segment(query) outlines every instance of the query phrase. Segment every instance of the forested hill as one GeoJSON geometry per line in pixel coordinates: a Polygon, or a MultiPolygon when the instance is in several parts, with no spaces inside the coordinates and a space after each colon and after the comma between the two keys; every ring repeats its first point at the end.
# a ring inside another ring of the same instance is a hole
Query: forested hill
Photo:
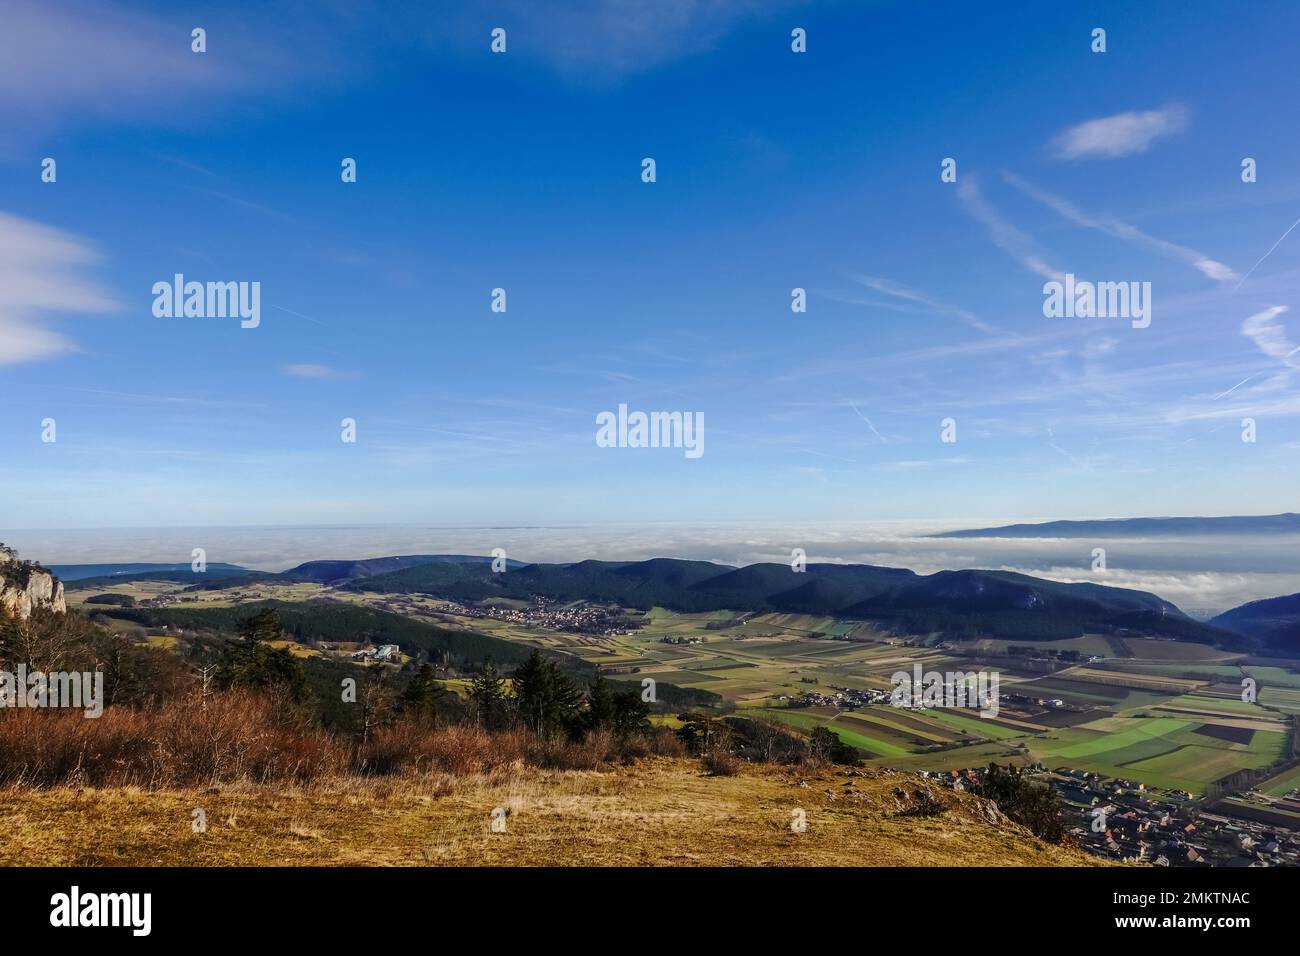
{"type": "Polygon", "coordinates": [[[494,571],[491,558],[459,555],[409,555],[341,561],[312,561],[278,574],[259,572],[201,574],[153,571],[139,577],[170,576],[195,588],[212,589],[267,583],[313,582],[332,589],[376,593],[417,593],[466,602],[503,598],[521,600],[543,598],[558,602],[588,601],[644,610],[659,606],[682,612],[800,613],[874,622],[895,633],[1047,640],[1071,638],[1088,632],[1159,636],[1248,650],[1266,647],[1268,640],[1244,629],[1232,629],[1191,619],[1173,604],[1150,593],[1090,583],[1063,583],[1006,571],[967,569],[920,575],[908,569],[848,564],[810,564],[797,572],[788,564],[762,563],[739,568],[710,562],[661,558],[638,561],[588,560],[565,564],[508,562],[504,571],[494,571]]]}
{"type": "Polygon", "coordinates": [[[1172,604],[1149,593],[1088,583],[1066,584],[1010,572],[981,570],[946,571],[920,576],[910,570],[866,565],[812,564],[797,573],[788,565],[760,564],[737,568],[703,562],[654,559],[636,562],[585,561],[572,564],[533,564],[499,574],[484,565],[449,564],[424,565],[350,582],[347,589],[385,593],[424,593],[461,601],[542,596],[557,601],[602,601],[645,610],[655,605],[686,612],[719,610],[802,613],[875,621],[900,632],[1052,639],[1075,637],[1087,631],[1128,632],[1242,647],[1250,645],[1250,639],[1191,619],[1172,604]]]}

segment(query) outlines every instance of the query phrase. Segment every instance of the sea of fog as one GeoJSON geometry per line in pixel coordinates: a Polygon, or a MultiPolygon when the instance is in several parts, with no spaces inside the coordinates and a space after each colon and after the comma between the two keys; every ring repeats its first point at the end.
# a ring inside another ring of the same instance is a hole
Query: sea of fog
{"type": "Polygon", "coordinates": [[[204,548],[208,562],[227,562],[274,572],[314,559],[347,559],[418,553],[490,554],[497,547],[519,561],[567,562],[585,559],[634,560],[655,557],[695,559],[737,565],[759,562],[789,562],[793,548],[803,548],[810,562],[864,563],[910,568],[920,573],[962,568],[1005,569],[1068,582],[1087,581],[1154,592],[1195,616],[1208,616],[1250,600],[1300,592],[1300,536],[1210,536],[1191,538],[932,538],[936,532],[1004,523],[996,522],[909,522],[769,524],[652,524],[613,526],[413,526],[223,527],[4,531],[0,537],[25,556],[49,564],[138,562],[187,563],[194,548],[204,548]],[[1092,571],[1094,548],[1105,548],[1106,571],[1092,571]]]}

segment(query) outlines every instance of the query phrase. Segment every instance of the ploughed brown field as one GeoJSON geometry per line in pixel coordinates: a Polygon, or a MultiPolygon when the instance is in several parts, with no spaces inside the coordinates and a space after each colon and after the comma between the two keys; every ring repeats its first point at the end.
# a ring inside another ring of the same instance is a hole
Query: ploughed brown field
{"type": "Polygon", "coordinates": [[[1076,850],[1047,845],[1002,816],[991,803],[944,789],[917,775],[890,771],[802,770],[747,765],[737,776],[706,776],[697,760],[656,756],[603,772],[545,770],[517,765],[467,777],[439,773],[383,778],[337,777],[301,786],[237,784],[209,788],[148,790],[139,788],[13,787],[0,791],[0,864],[101,866],[344,865],[449,866],[482,865],[579,865],[1084,866],[1105,864],[1076,850]],[[491,832],[493,810],[505,809],[505,832],[491,832]],[[196,808],[206,811],[206,832],[193,832],[196,808]],[[804,811],[805,832],[791,831],[798,809],[804,811]]]}

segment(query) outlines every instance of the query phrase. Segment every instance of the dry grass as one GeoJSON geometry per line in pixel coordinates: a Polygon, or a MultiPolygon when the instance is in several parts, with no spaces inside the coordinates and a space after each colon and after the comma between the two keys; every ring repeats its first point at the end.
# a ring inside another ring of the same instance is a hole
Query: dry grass
{"type": "Polygon", "coordinates": [[[149,789],[178,789],[248,783],[297,787],[344,776],[411,776],[439,772],[463,777],[524,763],[548,769],[593,770],[640,755],[680,755],[683,747],[670,732],[661,728],[618,740],[604,732],[588,733],[582,740],[540,739],[521,730],[488,731],[468,726],[432,727],[415,719],[401,719],[376,729],[364,744],[349,736],[307,726],[291,705],[260,694],[233,692],[213,695],[206,703],[195,697],[170,701],[157,710],[111,707],[98,719],[86,720],[79,711],[0,709],[0,786],[47,787],[143,787],[149,789]]]}
{"type": "Polygon", "coordinates": [[[6,710],[0,713],[0,783],[35,787],[68,785],[158,787],[215,784],[245,779],[259,783],[304,782],[347,771],[352,754],[345,741],[322,731],[293,727],[285,715],[285,705],[265,696],[243,693],[215,694],[205,704],[197,698],[173,701],[157,710],[110,706],[99,719],[85,719],[80,710],[6,710]]]}
{"type": "Polygon", "coordinates": [[[886,771],[791,771],[746,765],[737,776],[707,776],[695,760],[655,757],[602,771],[537,769],[519,763],[464,777],[440,772],[378,778],[338,777],[303,785],[261,786],[247,783],[190,789],[9,788],[0,792],[0,865],[404,865],[408,866],[511,865],[1095,865],[1099,862],[1076,851],[1045,845],[974,797],[931,788],[923,778],[886,771]],[[490,832],[493,809],[507,810],[505,833],[490,832]],[[207,832],[192,833],[193,809],[206,810],[207,832]],[[796,834],[790,826],[796,808],[806,813],[807,831],[796,834]],[[917,814],[916,808],[937,802],[942,809],[917,814]]]}

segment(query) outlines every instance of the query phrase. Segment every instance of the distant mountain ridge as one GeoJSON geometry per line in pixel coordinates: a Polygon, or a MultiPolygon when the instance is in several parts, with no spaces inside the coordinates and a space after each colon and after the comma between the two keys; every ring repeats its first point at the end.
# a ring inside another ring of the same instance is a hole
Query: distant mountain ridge
{"type": "MultiPolygon", "coordinates": [[[[468,555],[427,554],[423,555],[409,555],[347,560],[319,560],[307,562],[282,572],[281,576],[301,580],[327,584],[385,574],[411,567],[440,563],[463,564],[490,564],[494,558],[468,555]]],[[[522,567],[525,563],[507,559],[506,567],[522,567]]]]}
{"type": "MultiPolygon", "coordinates": [[[[95,578],[128,577],[137,580],[141,574],[163,573],[182,571],[187,572],[191,571],[191,563],[106,563],[50,565],[51,572],[66,582],[95,578]]],[[[207,572],[237,573],[242,574],[252,573],[249,569],[237,565],[217,562],[207,565],[207,572]]]]}
{"type": "Polygon", "coordinates": [[[387,593],[422,593],[462,601],[542,596],[557,601],[597,600],[645,610],[655,605],[687,613],[719,610],[799,613],[872,621],[901,633],[943,633],[961,637],[990,636],[1025,639],[1066,639],[1088,632],[1139,633],[1225,645],[1245,646],[1248,638],[1191,619],[1171,603],[1149,593],[1088,583],[1066,584],[1005,571],[961,570],[918,575],[912,570],[864,565],[811,564],[800,574],[783,564],[759,564],[738,568],[704,562],[662,559],[634,562],[585,561],[572,564],[533,564],[498,575],[480,565],[424,565],[346,583],[343,589],[387,593]]]}
{"type": "Polygon", "coordinates": [[[1282,513],[1277,515],[1208,517],[1173,517],[1077,520],[1063,520],[951,531],[930,535],[939,538],[987,538],[991,537],[1014,538],[1160,536],[1233,534],[1300,533],[1300,513],[1282,513]]]}
{"type": "MultiPolygon", "coordinates": [[[[508,562],[506,572],[492,571],[492,558],[460,555],[409,555],[349,560],[310,561],[278,574],[263,572],[193,574],[187,566],[183,572],[145,572],[140,577],[169,577],[204,589],[243,584],[310,581],[343,590],[379,593],[419,593],[467,603],[500,598],[523,600],[541,597],[558,602],[591,601],[647,610],[655,605],[681,612],[797,613],[873,622],[895,633],[1036,640],[1068,639],[1085,633],[1144,634],[1242,649],[1257,649],[1267,640],[1243,631],[1195,621],[1171,603],[1150,593],[1089,583],[1068,584],[1006,571],[967,569],[919,575],[908,569],[867,565],[811,564],[798,574],[787,564],[763,563],[740,568],[711,562],[661,558],[638,561],[587,560],[562,564],[508,562]]],[[[121,581],[123,576],[79,581],[82,586],[121,581]]]]}
{"type": "Polygon", "coordinates": [[[1220,614],[1210,621],[1212,625],[1253,638],[1272,648],[1300,650],[1300,593],[1250,602],[1220,614]]]}
{"type": "MultiPolygon", "coordinates": [[[[309,561],[280,572],[259,571],[231,564],[217,563],[208,564],[204,572],[194,572],[190,564],[126,564],[61,566],[70,572],[66,580],[75,581],[78,588],[107,586],[126,580],[172,581],[209,589],[268,581],[278,582],[299,581],[334,586],[346,582],[426,564],[450,563],[459,564],[491,564],[493,557],[452,554],[389,556],[358,559],[330,559],[309,561]]],[[[525,562],[506,560],[507,568],[523,567],[525,562]]]]}

